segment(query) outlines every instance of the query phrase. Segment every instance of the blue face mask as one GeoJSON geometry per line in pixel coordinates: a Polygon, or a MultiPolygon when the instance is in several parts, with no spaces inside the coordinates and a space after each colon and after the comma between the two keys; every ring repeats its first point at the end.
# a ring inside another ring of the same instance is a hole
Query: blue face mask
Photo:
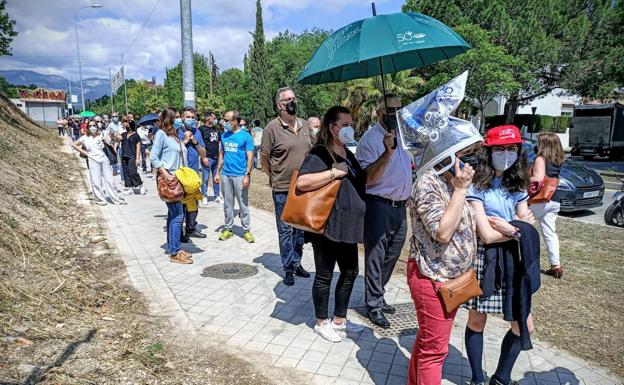
{"type": "Polygon", "coordinates": [[[196,119],[190,118],[186,118],[184,121],[185,125],[189,128],[192,128],[196,126],[196,119]]]}
{"type": "Polygon", "coordinates": [[[228,132],[232,130],[232,127],[229,122],[228,124],[227,122],[223,124],[223,126],[224,130],[228,132]]]}
{"type": "Polygon", "coordinates": [[[180,118],[175,118],[173,124],[174,128],[178,129],[178,128],[182,127],[182,119],[180,118]]]}
{"type": "Polygon", "coordinates": [[[247,126],[244,125],[239,128],[242,130],[247,130],[247,126]]]}

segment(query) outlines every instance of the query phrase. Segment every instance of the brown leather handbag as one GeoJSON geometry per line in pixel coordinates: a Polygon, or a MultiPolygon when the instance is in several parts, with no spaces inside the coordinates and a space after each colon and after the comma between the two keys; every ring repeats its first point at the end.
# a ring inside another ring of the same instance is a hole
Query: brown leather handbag
{"type": "Polygon", "coordinates": [[[184,196],[184,191],[182,185],[179,181],[177,177],[173,174],[173,179],[169,180],[165,177],[163,173],[159,171],[157,175],[157,185],[159,196],[162,200],[168,203],[180,202],[184,196]]]}
{"type": "Polygon", "coordinates": [[[541,189],[534,195],[529,199],[529,204],[540,203],[546,203],[550,201],[555,193],[558,187],[559,182],[559,178],[550,178],[545,176],[541,185],[541,189]]]}
{"type": "Polygon", "coordinates": [[[454,279],[445,282],[440,287],[436,287],[435,282],[432,281],[436,290],[440,297],[445,307],[447,313],[451,313],[461,305],[471,299],[482,295],[483,293],[476,277],[476,269],[471,268],[454,279]]]}
{"type": "MultiPolygon", "coordinates": [[[[477,279],[476,269],[471,267],[470,269],[453,279],[446,281],[439,287],[437,287],[435,281],[432,280],[434,288],[440,297],[447,313],[451,313],[464,303],[471,299],[482,295],[483,292],[477,279]]],[[[475,237],[474,239],[474,244],[473,265],[476,261],[477,245],[475,237]]],[[[472,218],[469,214],[468,218],[471,224],[473,228],[472,218]]]]}
{"type": "MultiPolygon", "coordinates": [[[[323,234],[327,221],[335,202],[340,187],[341,181],[337,179],[316,190],[304,192],[297,189],[296,187],[299,171],[294,171],[291,178],[287,200],[281,216],[281,221],[295,228],[319,234],[323,234]]],[[[328,149],[330,155],[334,158],[333,153],[328,149]]]]}
{"type": "MultiPolygon", "coordinates": [[[[159,196],[164,202],[171,203],[180,202],[183,198],[185,193],[182,185],[179,181],[177,177],[173,173],[173,179],[168,180],[160,170],[157,174],[157,187],[159,196]]],[[[181,164],[184,164],[184,158],[182,152],[182,147],[180,142],[180,156],[181,164]]]]}

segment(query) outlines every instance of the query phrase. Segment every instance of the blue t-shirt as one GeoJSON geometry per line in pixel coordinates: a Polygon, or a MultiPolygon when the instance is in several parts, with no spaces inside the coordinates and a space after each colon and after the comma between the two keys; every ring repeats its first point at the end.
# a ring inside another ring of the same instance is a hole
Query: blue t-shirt
{"type": "Polygon", "coordinates": [[[242,176],[246,174],[247,164],[247,152],[254,152],[254,143],[250,134],[242,130],[235,132],[226,132],[221,135],[221,146],[223,153],[223,163],[222,174],[226,176],[242,176]]]}
{"type": "Polygon", "coordinates": [[[501,218],[507,221],[513,220],[516,212],[516,208],[517,204],[528,200],[529,197],[526,191],[521,191],[512,193],[508,189],[501,185],[502,178],[495,177],[492,181],[492,188],[483,190],[476,188],[473,184],[470,188],[466,199],[469,201],[479,201],[483,204],[486,215],[501,218]]]}
{"type": "MultiPolygon", "coordinates": [[[[194,169],[197,172],[199,172],[200,159],[199,153],[196,148],[196,144],[194,146],[190,140],[186,145],[188,153],[187,158],[187,167],[194,169]]],[[[197,142],[197,146],[205,147],[202,135],[200,130],[196,128],[193,128],[193,135],[197,142]]],[[[184,127],[177,130],[179,139],[184,141],[184,135],[185,131],[184,127]]]]}

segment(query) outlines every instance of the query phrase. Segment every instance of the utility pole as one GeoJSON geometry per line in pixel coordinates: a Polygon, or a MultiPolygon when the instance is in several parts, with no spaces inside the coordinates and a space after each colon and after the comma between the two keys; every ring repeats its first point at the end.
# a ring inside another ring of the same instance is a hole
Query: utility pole
{"type": "Polygon", "coordinates": [[[209,51],[209,85],[210,95],[212,98],[213,94],[213,57],[211,51],[209,51]]]}
{"type": "Polygon", "coordinates": [[[111,103],[111,116],[114,112],[114,102],[113,97],[114,99],[113,85],[112,83],[111,70],[109,66],[109,81],[111,89],[111,99],[110,97],[111,103]]]}
{"type": "Polygon", "coordinates": [[[181,22],[181,35],[182,57],[184,107],[189,106],[195,108],[195,95],[194,72],[193,52],[192,41],[192,29],[191,6],[191,0],[180,0],[181,22]]]}
{"type": "Polygon", "coordinates": [[[126,116],[128,115],[128,106],[127,93],[127,89],[125,75],[125,71],[123,67],[123,59],[124,55],[122,52],[121,56],[122,68],[121,67],[122,72],[122,76],[124,87],[125,106],[126,116]]]}
{"type": "Polygon", "coordinates": [[[68,74],[68,82],[69,92],[69,96],[68,105],[69,103],[72,107],[69,112],[70,116],[73,115],[74,107],[73,109],[72,98],[71,82],[71,78],[68,74]]]}

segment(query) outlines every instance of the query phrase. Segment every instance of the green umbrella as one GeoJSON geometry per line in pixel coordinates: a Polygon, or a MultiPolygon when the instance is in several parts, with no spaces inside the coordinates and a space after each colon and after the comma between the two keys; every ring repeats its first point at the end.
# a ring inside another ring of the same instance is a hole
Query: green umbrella
{"type": "Polygon", "coordinates": [[[96,113],[95,113],[91,111],[82,111],[79,115],[79,116],[89,118],[96,116],[96,113]]]}
{"type": "Polygon", "coordinates": [[[403,70],[427,66],[452,57],[467,51],[470,47],[462,38],[449,27],[435,19],[419,13],[395,13],[375,16],[352,23],[338,30],[328,37],[317,50],[305,67],[299,79],[301,84],[318,84],[344,81],[381,75],[385,73],[394,73],[403,70]]]}

